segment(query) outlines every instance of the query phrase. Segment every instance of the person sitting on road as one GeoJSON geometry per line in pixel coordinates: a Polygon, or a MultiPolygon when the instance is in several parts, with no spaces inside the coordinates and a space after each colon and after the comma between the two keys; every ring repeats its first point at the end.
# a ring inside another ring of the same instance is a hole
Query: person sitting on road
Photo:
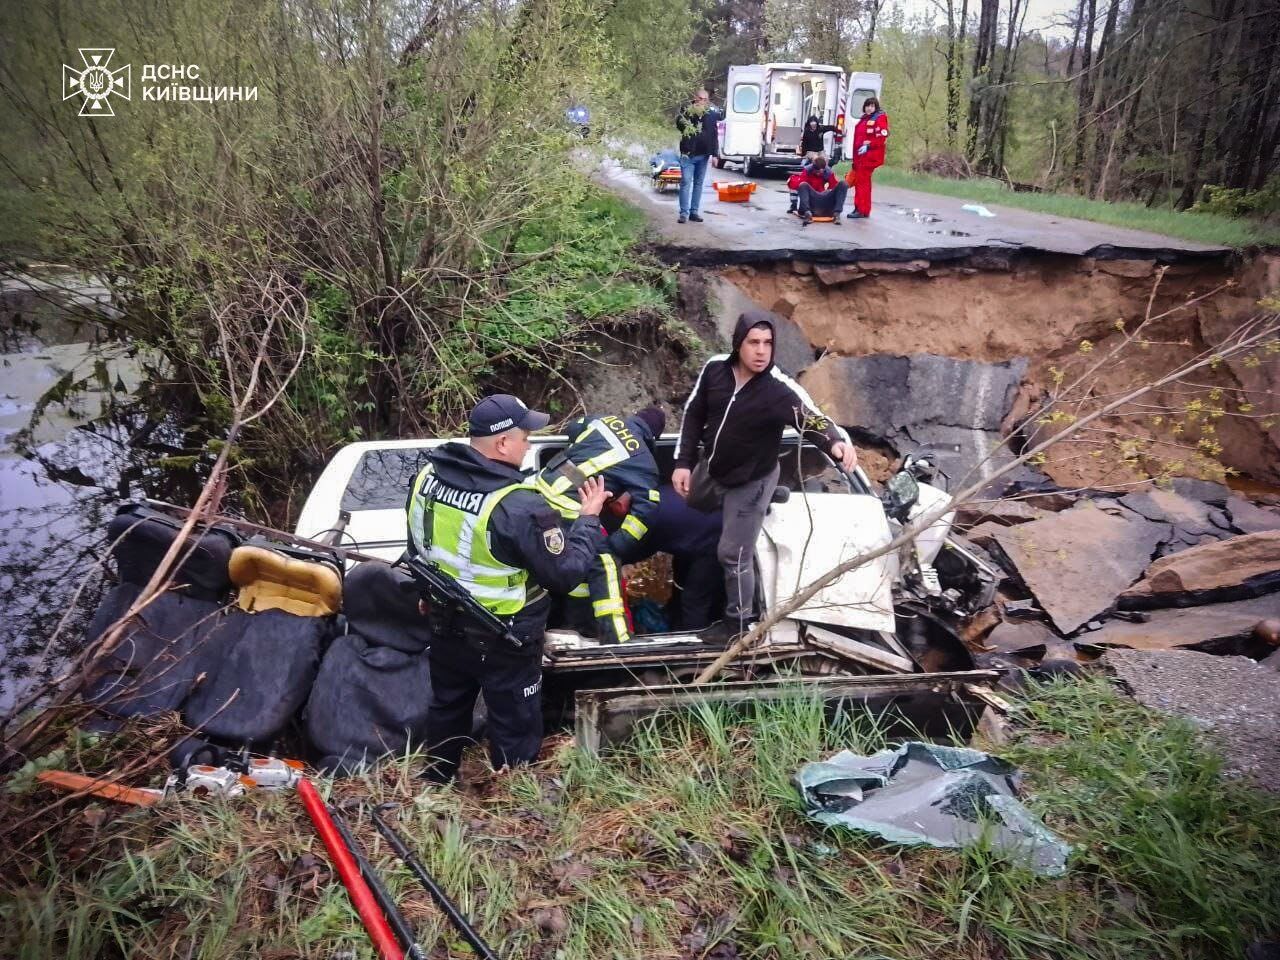
{"type": "Polygon", "coordinates": [[[789,182],[796,190],[800,218],[806,224],[812,221],[814,215],[831,216],[834,223],[839,223],[849,186],[834,175],[828,166],[825,156],[818,155],[809,166],[793,176],[789,182]]]}
{"type": "Polygon", "coordinates": [[[813,158],[802,159],[799,173],[793,175],[788,179],[789,201],[789,207],[787,213],[791,215],[798,215],[798,185],[800,178],[800,174],[807,172],[811,164],[813,158]]]}
{"type": "Polygon", "coordinates": [[[819,118],[815,115],[810,115],[807,120],[802,134],[801,143],[798,150],[809,162],[825,152],[824,139],[825,133],[836,132],[837,128],[832,125],[821,124],[819,118]]]}

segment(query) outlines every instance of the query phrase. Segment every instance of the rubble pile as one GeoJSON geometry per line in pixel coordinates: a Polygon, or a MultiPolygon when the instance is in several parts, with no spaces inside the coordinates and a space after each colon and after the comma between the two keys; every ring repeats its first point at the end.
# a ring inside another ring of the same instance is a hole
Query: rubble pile
{"type": "Polygon", "coordinates": [[[1280,617],[1280,510],[1272,504],[1254,504],[1221,485],[1199,481],[1176,481],[1172,489],[1151,488],[1118,496],[1113,492],[1052,490],[1011,483],[1007,498],[964,506],[957,525],[970,541],[984,550],[1005,576],[994,610],[974,620],[965,635],[980,665],[1033,666],[1056,660],[1091,660],[1109,648],[1163,651],[1179,649],[1264,659],[1275,652],[1280,637],[1266,625],[1280,617]]]}

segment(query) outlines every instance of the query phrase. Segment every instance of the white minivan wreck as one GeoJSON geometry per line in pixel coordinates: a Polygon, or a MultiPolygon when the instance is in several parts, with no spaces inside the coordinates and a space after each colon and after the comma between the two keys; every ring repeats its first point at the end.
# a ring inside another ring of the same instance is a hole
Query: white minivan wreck
{"type": "MultiPolygon", "coordinates": [[[[783,672],[823,675],[972,669],[972,661],[946,622],[988,605],[995,591],[995,574],[974,552],[951,536],[952,514],[946,514],[905,547],[855,567],[772,628],[759,645],[742,658],[738,675],[760,676],[783,672]]],[[[911,457],[877,496],[859,470],[850,476],[790,430],[784,438],[779,482],[756,551],[759,610],[770,611],[843,561],[888,544],[911,518],[946,501],[947,493],[923,480],[932,474],[926,457],[911,457]]],[[[321,474],[299,516],[295,535],[317,539],[342,519],[342,547],[392,562],[400,557],[406,542],[405,500],[426,452],[447,439],[357,442],[338,451],[321,474]]],[[[548,676],[582,673],[576,685],[604,686],[612,681],[657,683],[689,680],[723,651],[694,633],[645,633],[639,626],[631,643],[606,646],[555,620],[549,623],[545,653],[548,676]]],[[[660,553],[630,575],[658,597],[676,588],[660,553]]],[[[542,467],[567,445],[564,435],[535,435],[524,466],[528,470],[542,467]]],[[[657,441],[656,456],[665,483],[671,475],[676,435],[667,433],[657,441]]]]}

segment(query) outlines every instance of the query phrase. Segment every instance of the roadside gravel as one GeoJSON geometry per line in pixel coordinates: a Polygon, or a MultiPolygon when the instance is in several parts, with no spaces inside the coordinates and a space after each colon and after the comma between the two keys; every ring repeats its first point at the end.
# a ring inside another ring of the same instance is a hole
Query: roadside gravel
{"type": "Polygon", "coordinates": [[[1212,655],[1191,651],[1166,651],[1154,652],[1114,649],[1107,652],[1103,661],[1132,691],[1135,698],[1144,705],[1166,712],[1184,715],[1203,728],[1222,753],[1228,775],[1249,777],[1266,790],[1280,793],[1280,673],[1245,657],[1212,655]]]}

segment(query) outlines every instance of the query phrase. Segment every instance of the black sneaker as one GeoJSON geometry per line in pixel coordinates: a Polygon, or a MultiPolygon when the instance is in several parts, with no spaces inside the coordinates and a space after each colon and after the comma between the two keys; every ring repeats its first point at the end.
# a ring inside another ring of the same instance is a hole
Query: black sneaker
{"type": "Polygon", "coordinates": [[[865,219],[867,216],[857,211],[854,211],[848,215],[848,219],[865,219]]]}
{"type": "Polygon", "coordinates": [[[689,216],[689,221],[699,223],[703,222],[703,218],[698,214],[692,212],[689,216]]]}
{"type": "Polygon", "coordinates": [[[806,212],[799,215],[803,225],[808,226],[812,221],[812,215],[806,212]]]}
{"type": "Polygon", "coordinates": [[[686,223],[688,218],[684,214],[680,214],[677,221],[680,225],[686,223]]]}

